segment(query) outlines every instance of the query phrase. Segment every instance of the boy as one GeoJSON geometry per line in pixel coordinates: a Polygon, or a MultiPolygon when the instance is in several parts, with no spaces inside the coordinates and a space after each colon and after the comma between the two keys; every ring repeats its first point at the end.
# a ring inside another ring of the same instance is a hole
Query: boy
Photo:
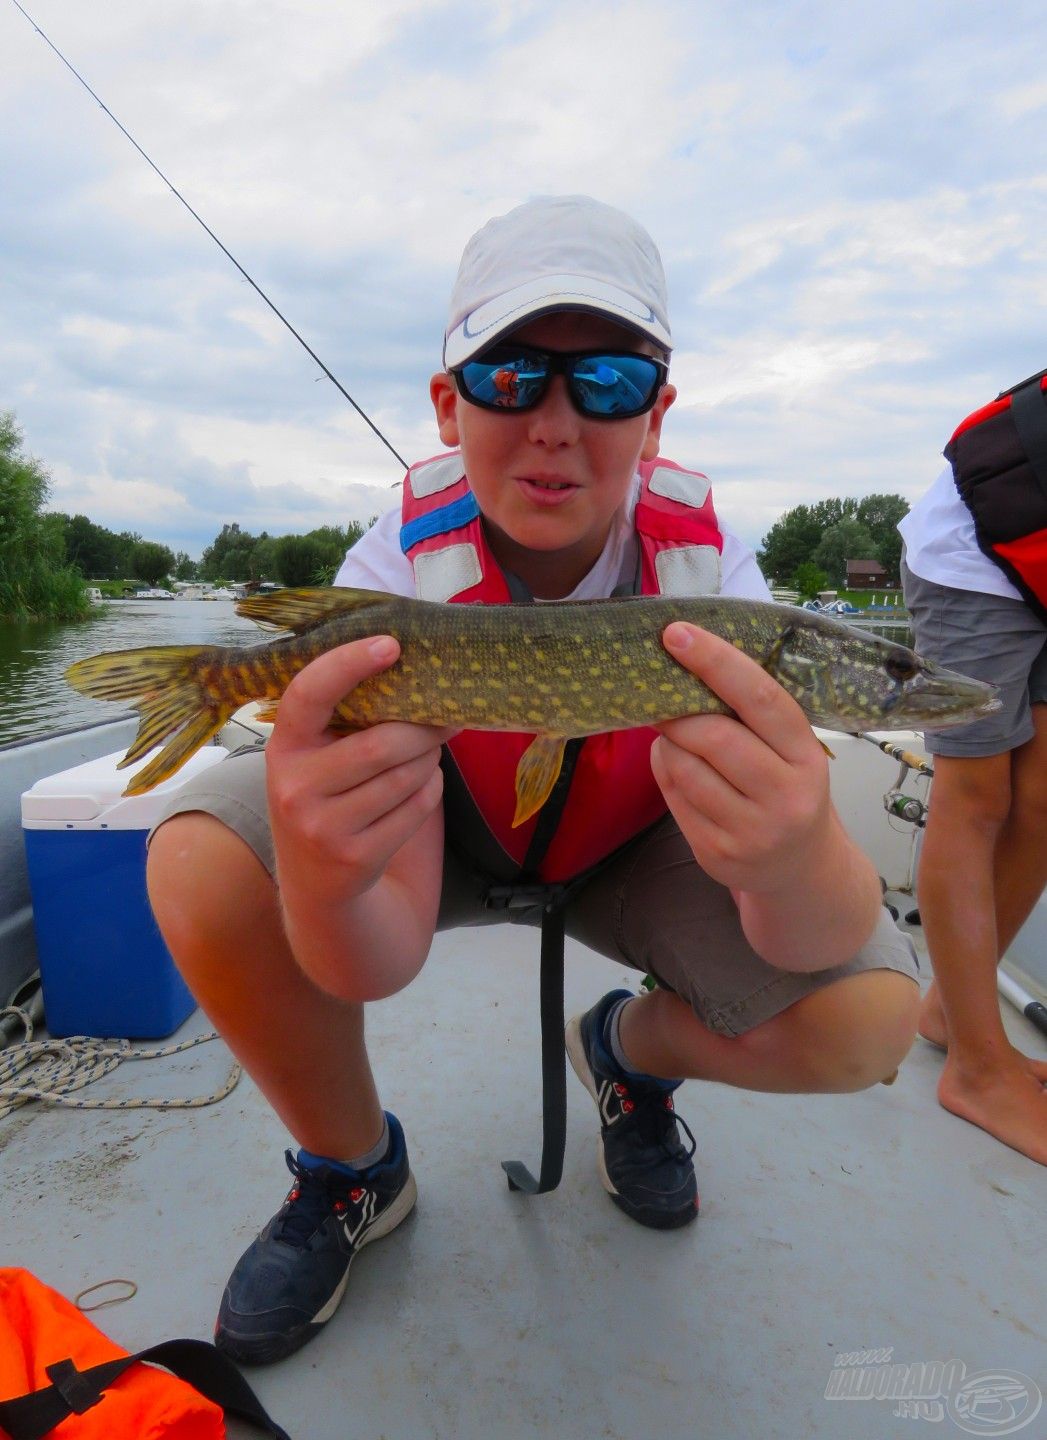
{"type": "MultiPolygon", "coordinates": [[[[334,703],[354,685],[396,661],[396,641],[381,636],[321,656],[289,687],[265,755],[229,760],[182,796],[150,846],[150,895],[167,942],[198,999],[303,1148],[290,1164],[297,1181],[285,1204],[236,1265],[221,1304],[215,1343],[243,1363],[286,1356],[317,1332],[338,1306],[356,1250],[396,1227],[415,1202],[401,1125],[380,1107],[363,1040],[364,1005],[405,987],[425,962],[435,929],[500,919],[483,906],[491,879],[509,866],[555,882],[590,873],[565,910],[566,933],[660,981],[652,994],[610,993],[567,1027],[568,1056],[602,1113],[601,1179],[616,1204],[639,1223],[665,1229],[693,1221],[698,1205],[692,1153],[681,1141],[670,1097],[685,1076],[756,1089],[799,1092],[859,1090],[891,1074],[913,1039],[918,994],[911,948],[881,907],[879,879],[831,809],[825,756],[801,711],[777,684],[737,649],[689,625],[672,624],[663,637],[671,653],[724,697],[736,715],[697,717],[584,742],[558,825],[539,837],[540,815],[521,839],[498,809],[506,788],[485,778],[515,765],[514,738],[389,723],[340,739],[326,729],[334,703]],[[298,1044],[288,1055],[277,1018],[293,1013],[298,1044]]],[[[661,260],[647,233],[622,213],[583,196],[536,199],[489,223],[465,247],[445,336],[445,367],[431,378],[431,395],[445,455],[408,472],[402,516],[386,516],[348,554],[337,581],[450,601],[585,598],[642,590],[708,589],[767,598],[753,555],[716,518],[705,478],[658,458],[662,421],[677,395],[666,374],[671,345],[661,260]]]]}

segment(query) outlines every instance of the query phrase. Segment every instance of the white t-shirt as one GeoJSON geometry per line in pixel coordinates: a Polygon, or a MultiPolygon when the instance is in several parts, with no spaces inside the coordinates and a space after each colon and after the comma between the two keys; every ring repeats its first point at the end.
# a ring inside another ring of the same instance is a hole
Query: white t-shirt
{"type": "MultiPolygon", "coordinates": [[[[379,590],[414,597],[415,587],[412,565],[399,544],[401,517],[399,509],[383,515],[347,553],[333,583],[339,586],[352,586],[379,590]]],[[[642,482],[637,474],[623,510],[614,524],[601,555],[576,588],[565,599],[571,600],[607,598],[618,584],[629,546],[634,552],[638,542],[632,522],[642,482]]],[[[772,597],[753,554],[740,538],[720,521],[724,544],[721,559],[721,593],[728,596],[766,600],[772,597]]]]}
{"type": "Polygon", "coordinates": [[[914,574],[936,583],[958,589],[1019,599],[1023,598],[1001,569],[979,549],[972,515],[958,492],[951,467],[947,467],[897,526],[904,541],[906,565],[914,574]]]}

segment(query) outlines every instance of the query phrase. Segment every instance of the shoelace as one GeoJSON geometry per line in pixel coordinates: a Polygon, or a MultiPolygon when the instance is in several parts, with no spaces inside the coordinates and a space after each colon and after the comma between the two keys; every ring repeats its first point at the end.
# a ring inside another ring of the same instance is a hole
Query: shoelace
{"type": "Polygon", "coordinates": [[[288,1149],[284,1154],[288,1168],[295,1178],[295,1183],[288,1195],[274,1238],[298,1248],[304,1248],[314,1233],[332,1212],[338,1215],[344,1214],[351,1204],[359,1204],[366,1193],[365,1187],[342,1184],[329,1170],[318,1172],[302,1165],[288,1149]]]}
{"type": "Polygon", "coordinates": [[[686,1121],[676,1113],[671,1092],[650,1092],[638,1094],[627,1086],[621,1087],[635,1107],[631,1116],[644,1144],[658,1144],[669,1159],[693,1158],[698,1145],[686,1121]],[[691,1144],[687,1151],[677,1135],[674,1139],[673,1130],[677,1126],[683,1129],[691,1144]]]}

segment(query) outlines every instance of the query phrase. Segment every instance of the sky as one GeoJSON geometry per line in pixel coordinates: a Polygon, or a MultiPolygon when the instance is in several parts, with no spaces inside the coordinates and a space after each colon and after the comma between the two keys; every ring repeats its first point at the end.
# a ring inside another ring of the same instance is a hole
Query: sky
{"type": "MultiPolygon", "coordinates": [[[[667,267],[678,399],[663,429],[662,453],[712,477],[718,511],[755,548],[779,516],[800,503],[887,491],[914,501],[942,469],[941,450],[961,418],[1047,362],[1047,9],[1041,0],[885,0],[873,6],[848,0],[611,0],[580,6],[546,0],[129,0],[22,0],[23,5],[407,461],[439,452],[427,381],[438,365],[448,298],[464,242],[489,218],[536,194],[586,193],[627,210],[651,231],[667,267]]],[[[50,507],[199,556],[226,522],[276,535],[367,518],[399,504],[401,466],[9,0],[0,0],[0,410],[10,410],[53,481],[50,507]]]]}

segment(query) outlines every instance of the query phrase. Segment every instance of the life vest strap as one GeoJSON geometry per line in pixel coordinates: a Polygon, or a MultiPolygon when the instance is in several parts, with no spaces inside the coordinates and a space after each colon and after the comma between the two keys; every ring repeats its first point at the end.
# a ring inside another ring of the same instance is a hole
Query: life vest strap
{"type": "Polygon", "coordinates": [[[14,1440],[41,1440],[72,1414],[83,1414],[104,1399],[104,1393],[122,1373],[142,1360],[163,1366],[230,1414],[234,1414],[280,1440],[289,1440],[288,1434],[270,1417],[239,1370],[211,1344],[193,1339],[180,1339],[160,1343],[138,1352],[79,1370],[71,1359],[57,1361],[46,1368],[52,1384],[44,1389],[0,1402],[0,1426],[14,1440]]]}
{"type": "Polygon", "coordinates": [[[1043,495],[1047,500],[1047,404],[1038,376],[1035,383],[1027,383],[1014,392],[1011,398],[1011,411],[1015,426],[1043,495]]]}
{"type": "Polygon", "coordinates": [[[407,555],[414,546],[427,539],[466,526],[480,515],[480,509],[475,496],[471,490],[460,498],[418,516],[401,526],[399,539],[402,552],[407,555]]]}
{"type": "Polygon", "coordinates": [[[541,928],[540,997],[543,1132],[541,1163],[537,1179],[522,1161],[502,1161],[502,1167],[507,1176],[509,1189],[531,1195],[543,1194],[556,1188],[562,1177],[566,1140],[566,1064],[564,1042],[564,909],[566,886],[545,886],[546,899],[541,928]]]}

